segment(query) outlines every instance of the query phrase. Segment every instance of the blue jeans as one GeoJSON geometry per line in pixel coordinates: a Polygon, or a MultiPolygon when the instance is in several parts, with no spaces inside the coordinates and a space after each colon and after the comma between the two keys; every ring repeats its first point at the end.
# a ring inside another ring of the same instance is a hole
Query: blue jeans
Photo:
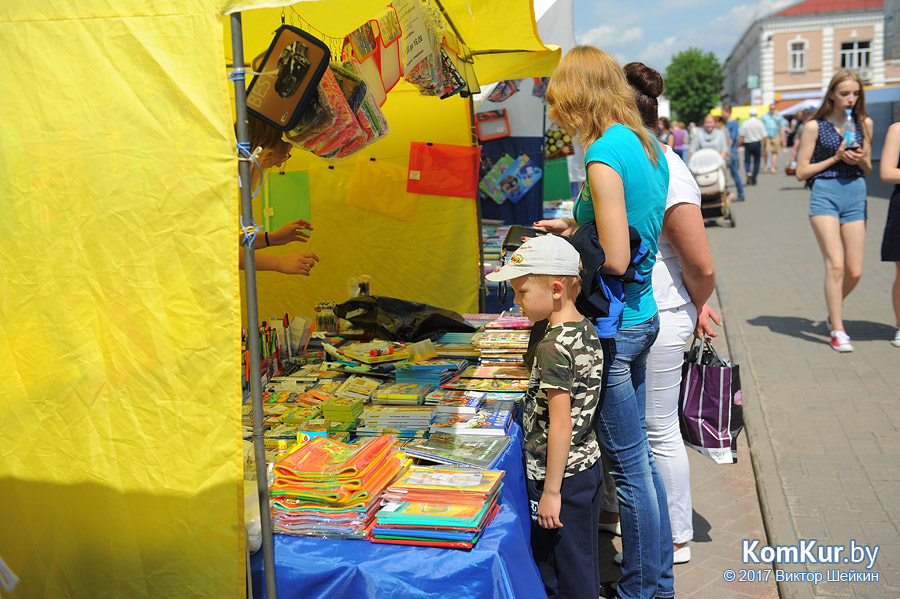
{"type": "Polygon", "coordinates": [[[761,142],[744,142],[745,156],[745,171],[748,176],[754,183],[758,175],[760,168],[761,146],[761,142]],[[752,173],[751,170],[751,157],[753,162],[752,173]]]}
{"type": "Polygon", "coordinates": [[[604,388],[601,409],[596,422],[599,440],[611,463],[611,472],[616,482],[623,543],[622,575],[618,583],[618,599],[638,599],[669,598],[674,596],[673,543],[664,483],[657,469],[647,437],[645,418],[646,401],[645,388],[646,365],[649,351],[659,332],[659,318],[656,314],[652,319],[618,331],[611,344],[612,356],[607,382],[604,388]]]}
{"type": "Polygon", "coordinates": [[[729,163],[730,172],[737,188],[737,197],[743,199],[745,196],[738,169],[738,157],[736,151],[733,151],[729,163]]]}

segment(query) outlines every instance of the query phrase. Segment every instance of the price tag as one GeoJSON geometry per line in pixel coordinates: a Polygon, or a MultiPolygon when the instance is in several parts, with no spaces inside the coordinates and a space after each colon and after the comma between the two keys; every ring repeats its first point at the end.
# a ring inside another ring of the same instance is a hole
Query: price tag
{"type": "Polygon", "coordinates": [[[428,31],[423,12],[418,0],[395,0],[394,5],[401,23],[402,35],[402,43],[406,53],[405,70],[408,73],[423,60],[433,55],[433,49],[429,41],[428,31]]]}

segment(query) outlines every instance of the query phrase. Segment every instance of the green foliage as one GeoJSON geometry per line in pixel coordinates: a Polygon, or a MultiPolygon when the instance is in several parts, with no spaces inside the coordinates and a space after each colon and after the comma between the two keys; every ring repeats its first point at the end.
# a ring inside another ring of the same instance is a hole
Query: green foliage
{"type": "Polygon", "coordinates": [[[692,121],[699,124],[702,119],[720,100],[720,92],[724,79],[721,67],[713,53],[692,47],[673,56],[672,61],[666,70],[665,81],[665,95],[669,98],[672,109],[677,119],[687,123],[692,121]]]}

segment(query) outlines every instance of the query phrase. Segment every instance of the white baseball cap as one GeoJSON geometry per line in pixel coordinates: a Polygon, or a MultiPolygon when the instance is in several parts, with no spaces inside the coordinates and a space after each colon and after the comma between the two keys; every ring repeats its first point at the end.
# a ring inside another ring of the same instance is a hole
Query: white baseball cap
{"type": "Polygon", "coordinates": [[[580,259],[578,251],[567,241],[563,238],[555,235],[543,235],[528,240],[515,251],[504,266],[497,271],[486,275],[486,279],[493,282],[500,282],[531,274],[570,276],[578,276],[580,259]]]}
{"type": "Polygon", "coordinates": [[[749,110],[749,114],[752,116],[756,116],[758,113],[758,109],[754,108],[752,108],[749,110]]]}

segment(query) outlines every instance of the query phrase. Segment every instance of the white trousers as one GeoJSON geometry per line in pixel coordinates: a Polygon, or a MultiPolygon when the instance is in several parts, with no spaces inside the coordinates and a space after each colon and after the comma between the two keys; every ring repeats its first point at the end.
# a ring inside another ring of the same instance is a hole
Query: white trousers
{"type": "MultiPolygon", "coordinates": [[[[696,308],[692,303],[684,306],[659,311],[660,325],[659,336],[649,352],[646,377],[646,423],[648,437],[657,467],[664,482],[674,543],[683,543],[693,539],[692,514],[692,502],[690,488],[690,468],[687,453],[681,436],[678,418],[678,402],[684,349],[696,325],[696,308]]],[[[614,481],[609,473],[608,462],[604,459],[604,485],[601,502],[601,510],[612,512],[618,512],[614,481]]]]}
{"type": "Polygon", "coordinates": [[[687,341],[696,326],[697,313],[693,303],[677,308],[660,310],[660,334],[650,351],[647,368],[647,395],[646,420],[648,437],[657,466],[665,485],[674,543],[688,542],[693,538],[692,513],[692,503],[690,487],[690,467],[678,420],[678,402],[682,373],[683,355],[687,341]]]}

